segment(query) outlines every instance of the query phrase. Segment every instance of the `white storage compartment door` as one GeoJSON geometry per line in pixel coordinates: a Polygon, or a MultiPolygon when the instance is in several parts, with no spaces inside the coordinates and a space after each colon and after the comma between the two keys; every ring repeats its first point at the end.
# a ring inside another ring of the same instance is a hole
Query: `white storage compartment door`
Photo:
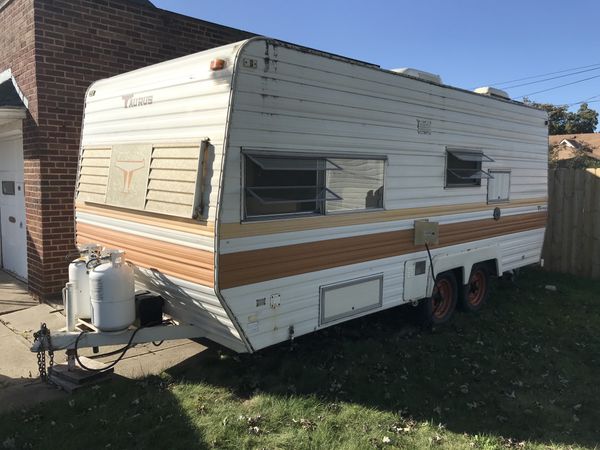
{"type": "Polygon", "coordinates": [[[320,323],[325,324],[369,310],[380,307],[382,303],[383,274],[378,274],[373,276],[365,277],[334,284],[323,286],[320,289],[320,323]]]}
{"type": "Polygon", "coordinates": [[[426,257],[410,260],[405,263],[404,278],[404,284],[403,297],[405,301],[418,300],[427,297],[427,293],[428,279],[431,275],[430,270],[430,265],[426,257]]]}
{"type": "Polygon", "coordinates": [[[503,202],[509,201],[510,197],[510,186],[511,170],[506,170],[490,169],[489,173],[493,178],[488,179],[488,203],[503,202]]]}

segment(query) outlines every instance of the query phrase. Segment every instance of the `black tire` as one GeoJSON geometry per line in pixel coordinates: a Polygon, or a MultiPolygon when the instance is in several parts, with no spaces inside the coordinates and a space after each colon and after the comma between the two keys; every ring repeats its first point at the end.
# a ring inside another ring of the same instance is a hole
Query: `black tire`
{"type": "Polygon", "coordinates": [[[482,309],[488,299],[490,291],[490,284],[491,278],[488,268],[483,264],[475,264],[472,268],[467,284],[463,286],[461,294],[459,297],[459,305],[462,310],[468,312],[476,312],[482,309]]]}
{"type": "Polygon", "coordinates": [[[421,300],[418,306],[418,314],[420,323],[425,326],[435,326],[448,322],[451,318],[456,308],[458,292],[456,278],[452,272],[444,272],[437,276],[432,296],[428,298],[421,300]]]}

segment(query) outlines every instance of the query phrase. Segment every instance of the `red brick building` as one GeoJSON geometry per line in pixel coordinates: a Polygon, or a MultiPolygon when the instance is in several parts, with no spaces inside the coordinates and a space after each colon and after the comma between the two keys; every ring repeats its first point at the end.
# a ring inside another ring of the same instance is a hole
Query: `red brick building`
{"type": "Polygon", "coordinates": [[[0,0],[0,179],[2,188],[0,192],[0,260],[3,268],[27,280],[32,294],[42,299],[58,296],[67,278],[68,255],[74,251],[73,199],[84,93],[90,83],[96,80],[159,62],[250,37],[249,33],[158,9],[146,0],[0,0]]]}

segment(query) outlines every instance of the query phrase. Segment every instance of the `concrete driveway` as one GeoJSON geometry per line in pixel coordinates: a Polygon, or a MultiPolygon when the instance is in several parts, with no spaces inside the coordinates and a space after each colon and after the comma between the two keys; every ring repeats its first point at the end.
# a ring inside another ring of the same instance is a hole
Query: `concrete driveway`
{"type": "Polygon", "coordinates": [[[27,287],[24,283],[5,272],[0,269],[0,316],[9,313],[25,309],[38,304],[29,294],[27,291],[27,287]]]}

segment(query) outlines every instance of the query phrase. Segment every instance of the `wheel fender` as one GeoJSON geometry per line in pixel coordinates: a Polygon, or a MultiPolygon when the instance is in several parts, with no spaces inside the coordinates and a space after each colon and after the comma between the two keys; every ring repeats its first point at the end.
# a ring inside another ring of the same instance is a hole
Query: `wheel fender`
{"type": "MultiPolygon", "coordinates": [[[[469,249],[455,253],[444,253],[438,254],[433,257],[433,263],[434,271],[436,275],[449,270],[453,270],[458,268],[462,268],[462,279],[457,277],[457,283],[465,285],[468,281],[473,265],[484,261],[495,260],[497,274],[502,274],[502,269],[499,245],[494,245],[473,249],[469,249]]],[[[428,285],[428,292],[431,293],[433,289],[433,280],[429,276],[428,285]]]]}

